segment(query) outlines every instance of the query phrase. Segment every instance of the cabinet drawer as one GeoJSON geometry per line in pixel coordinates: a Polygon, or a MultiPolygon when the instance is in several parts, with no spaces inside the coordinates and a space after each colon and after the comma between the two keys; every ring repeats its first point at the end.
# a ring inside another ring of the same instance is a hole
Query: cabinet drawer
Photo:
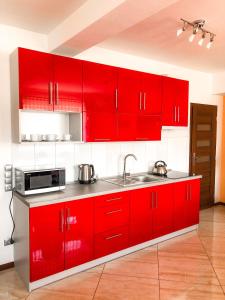
{"type": "Polygon", "coordinates": [[[122,193],[117,193],[100,196],[95,198],[95,208],[99,208],[100,207],[118,205],[126,203],[128,203],[129,199],[129,194],[128,192],[124,192],[122,193]]]}
{"type": "Polygon", "coordinates": [[[127,225],[129,221],[129,203],[125,201],[121,203],[96,208],[95,213],[95,233],[105,232],[105,231],[125,225],[127,225]]]}
{"type": "Polygon", "coordinates": [[[118,228],[101,233],[96,235],[95,238],[94,252],[95,258],[97,258],[119,251],[128,247],[129,243],[128,226],[124,226],[118,228]]]}

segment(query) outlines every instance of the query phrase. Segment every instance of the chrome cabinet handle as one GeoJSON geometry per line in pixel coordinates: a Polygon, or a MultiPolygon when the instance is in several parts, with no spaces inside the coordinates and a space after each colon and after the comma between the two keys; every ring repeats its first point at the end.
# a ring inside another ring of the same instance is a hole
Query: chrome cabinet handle
{"type": "Polygon", "coordinates": [[[116,89],[115,92],[115,101],[116,111],[118,108],[118,89],[116,89]]]}
{"type": "Polygon", "coordinates": [[[146,93],[144,93],[144,110],[146,110],[146,93]]]}
{"type": "Polygon", "coordinates": [[[190,183],[189,188],[189,200],[193,199],[192,198],[192,187],[190,183]]]}
{"type": "Polygon", "coordinates": [[[112,239],[122,236],[121,232],[120,234],[118,234],[108,237],[105,238],[105,240],[109,240],[112,239]]]}
{"type": "Polygon", "coordinates": [[[154,206],[154,201],[153,196],[153,192],[151,192],[151,207],[153,210],[154,206]]]}
{"type": "Polygon", "coordinates": [[[139,99],[139,109],[141,112],[142,108],[142,92],[140,92],[139,99]]]}
{"type": "Polygon", "coordinates": [[[174,109],[174,121],[176,124],[177,120],[177,109],[175,104],[174,109]]]}
{"type": "Polygon", "coordinates": [[[58,83],[55,83],[55,104],[58,105],[59,103],[59,96],[58,87],[58,83]]]}
{"type": "Polygon", "coordinates": [[[117,200],[121,200],[123,198],[119,197],[117,198],[107,199],[106,202],[116,201],[117,200]]]}
{"type": "Polygon", "coordinates": [[[177,111],[178,117],[177,115],[178,122],[179,124],[180,120],[180,106],[178,106],[177,111]]]}
{"type": "Polygon", "coordinates": [[[136,138],[136,140],[143,141],[148,140],[148,138],[136,138]]]}
{"type": "Polygon", "coordinates": [[[186,190],[186,199],[188,202],[189,198],[189,185],[187,183],[186,190]]]}
{"type": "Polygon", "coordinates": [[[61,229],[60,227],[62,233],[63,231],[64,233],[64,209],[61,209],[60,216],[61,214],[60,219],[60,225],[61,229]]]}
{"type": "Polygon", "coordinates": [[[67,208],[67,213],[66,220],[67,230],[70,230],[70,208],[67,208]]]}
{"type": "Polygon", "coordinates": [[[110,215],[115,213],[122,212],[122,209],[117,209],[119,210],[116,210],[104,213],[107,215],[110,215]]]}
{"type": "Polygon", "coordinates": [[[52,105],[53,103],[53,83],[51,82],[49,82],[49,104],[52,105]]]}

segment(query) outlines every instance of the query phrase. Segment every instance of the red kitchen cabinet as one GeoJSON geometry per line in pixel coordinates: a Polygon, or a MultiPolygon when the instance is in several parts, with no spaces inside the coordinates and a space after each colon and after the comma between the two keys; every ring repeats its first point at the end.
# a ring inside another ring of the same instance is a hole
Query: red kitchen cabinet
{"type": "Polygon", "coordinates": [[[53,111],[53,57],[51,54],[35,51],[30,50],[22,48],[18,48],[18,59],[19,85],[19,108],[27,110],[44,110],[53,111]]]}
{"type": "Polygon", "coordinates": [[[117,139],[120,141],[133,141],[136,139],[137,123],[137,114],[135,113],[118,113],[117,116],[117,139]]]}
{"type": "Polygon", "coordinates": [[[146,188],[142,189],[138,189],[130,192],[131,193],[130,208],[130,246],[131,246],[150,240],[152,237],[152,225],[153,227],[152,220],[152,197],[151,188],[146,188]]]}
{"type": "Polygon", "coordinates": [[[172,232],[173,230],[173,212],[174,208],[173,193],[173,185],[171,184],[166,184],[168,185],[163,185],[152,188],[152,199],[153,203],[152,207],[153,207],[152,213],[153,223],[153,237],[156,238],[172,232]]]}
{"type": "Polygon", "coordinates": [[[142,91],[141,97],[141,101],[140,110],[146,114],[150,115],[161,115],[162,111],[162,76],[151,74],[146,73],[142,73],[141,78],[141,93],[142,91]]]}
{"type": "Polygon", "coordinates": [[[175,194],[174,195],[174,229],[177,230],[182,229],[186,227],[194,225],[199,223],[199,217],[200,195],[200,180],[190,180],[192,181],[187,181],[178,183],[174,185],[175,194]]]}
{"type": "Polygon", "coordinates": [[[137,117],[136,126],[136,131],[135,140],[139,141],[160,140],[161,140],[161,116],[154,115],[138,114],[137,117]]]}
{"type": "Polygon", "coordinates": [[[83,62],[83,110],[89,112],[107,112],[111,113],[116,112],[118,102],[117,95],[117,68],[105,65],[95,63],[87,62],[83,62]]]}
{"type": "Polygon", "coordinates": [[[188,89],[189,85],[188,81],[181,80],[173,78],[165,77],[163,79],[163,91],[162,114],[162,125],[167,126],[188,126],[188,89]]]}
{"type": "Polygon", "coordinates": [[[93,112],[83,112],[83,140],[86,142],[103,142],[116,141],[117,139],[117,130],[116,115],[115,113],[93,112]]]}
{"type": "Polygon", "coordinates": [[[93,240],[93,221],[94,223],[93,214],[94,208],[93,203],[93,199],[91,198],[89,199],[84,199],[75,201],[67,202],[65,205],[65,269],[71,268],[73,267],[92,260],[94,255],[93,251],[94,247],[93,240]]]}
{"type": "Polygon", "coordinates": [[[61,56],[53,55],[54,63],[54,111],[78,112],[82,112],[82,61],[75,59],[61,56]]]}
{"type": "Polygon", "coordinates": [[[128,226],[124,226],[122,227],[118,227],[107,231],[102,233],[100,233],[95,236],[94,253],[95,258],[98,258],[127,248],[129,245],[129,231],[128,226]]]}
{"type": "Polygon", "coordinates": [[[30,280],[31,282],[39,279],[56,273],[64,270],[64,204],[59,204],[49,205],[33,208],[30,209],[30,280]]]}
{"type": "Polygon", "coordinates": [[[82,112],[82,62],[78,60],[74,59],[50,54],[26,49],[18,48],[19,80],[19,108],[29,110],[55,111],[82,112]]]}
{"type": "Polygon", "coordinates": [[[118,92],[117,107],[117,111],[121,113],[135,113],[140,111],[141,101],[141,72],[134,71],[125,69],[118,69],[118,92]]]}

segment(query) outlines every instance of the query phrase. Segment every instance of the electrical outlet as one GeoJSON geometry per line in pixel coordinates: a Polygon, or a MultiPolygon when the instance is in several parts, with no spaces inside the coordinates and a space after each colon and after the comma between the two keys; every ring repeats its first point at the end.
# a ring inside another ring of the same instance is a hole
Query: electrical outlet
{"type": "Polygon", "coordinates": [[[7,192],[8,191],[12,191],[12,184],[5,184],[5,191],[7,192]]]}
{"type": "Polygon", "coordinates": [[[6,193],[8,191],[12,191],[13,187],[13,165],[9,164],[8,164],[6,165],[5,165],[4,169],[5,185],[5,189],[6,193]]]}
{"type": "Polygon", "coordinates": [[[4,240],[4,246],[8,246],[14,244],[14,241],[9,238],[8,240],[4,240]]]}

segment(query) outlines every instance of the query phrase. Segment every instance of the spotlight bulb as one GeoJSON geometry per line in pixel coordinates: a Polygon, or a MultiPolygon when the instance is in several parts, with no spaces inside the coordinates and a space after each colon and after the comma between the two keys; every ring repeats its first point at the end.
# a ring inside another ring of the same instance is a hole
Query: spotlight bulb
{"type": "Polygon", "coordinates": [[[181,28],[177,30],[177,36],[180,36],[183,32],[184,31],[183,28],[181,28]]]}
{"type": "Polygon", "coordinates": [[[189,38],[189,42],[193,42],[194,38],[195,38],[195,34],[193,33],[189,38]]]}
{"type": "Polygon", "coordinates": [[[210,49],[212,45],[212,41],[211,41],[209,42],[208,43],[206,47],[208,48],[206,49],[210,49]]]}

